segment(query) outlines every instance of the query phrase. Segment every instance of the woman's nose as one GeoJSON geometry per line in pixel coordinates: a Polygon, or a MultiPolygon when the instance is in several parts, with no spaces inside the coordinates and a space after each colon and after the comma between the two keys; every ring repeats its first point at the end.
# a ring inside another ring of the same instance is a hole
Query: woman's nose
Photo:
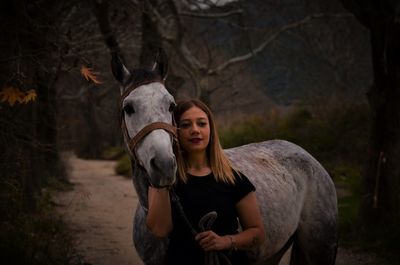
{"type": "Polygon", "coordinates": [[[192,127],[191,133],[193,134],[198,133],[199,133],[199,129],[198,126],[194,124],[192,127]]]}

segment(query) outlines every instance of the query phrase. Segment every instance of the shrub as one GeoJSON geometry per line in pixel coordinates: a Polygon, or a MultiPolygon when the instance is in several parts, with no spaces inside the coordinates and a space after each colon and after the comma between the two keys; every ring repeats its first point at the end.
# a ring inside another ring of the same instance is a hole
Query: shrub
{"type": "Polygon", "coordinates": [[[103,152],[102,157],[103,159],[112,160],[117,160],[123,157],[126,152],[124,148],[120,146],[115,146],[117,147],[112,147],[106,148],[103,152]]]}
{"type": "Polygon", "coordinates": [[[116,174],[121,175],[128,177],[130,176],[131,170],[131,163],[129,155],[125,154],[119,159],[115,169],[116,174]]]}

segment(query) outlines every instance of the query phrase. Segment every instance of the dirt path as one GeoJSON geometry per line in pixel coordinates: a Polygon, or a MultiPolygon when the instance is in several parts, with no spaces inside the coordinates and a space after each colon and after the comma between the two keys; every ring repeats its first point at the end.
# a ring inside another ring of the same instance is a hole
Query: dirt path
{"type": "Polygon", "coordinates": [[[115,174],[113,169],[116,163],[112,161],[105,161],[85,160],[79,159],[72,155],[66,157],[70,167],[70,181],[75,185],[72,191],[58,194],[57,201],[61,206],[59,210],[64,219],[74,232],[77,241],[76,248],[81,264],[106,265],[116,264],[121,265],[142,265],[133,245],[132,236],[132,222],[135,208],[137,202],[137,198],[131,181],[115,174]]]}
{"type": "MultiPolygon", "coordinates": [[[[143,265],[136,252],[132,240],[132,220],[137,201],[137,197],[131,181],[115,174],[114,169],[116,162],[110,161],[82,160],[70,154],[65,156],[70,168],[70,181],[75,185],[72,191],[59,193],[56,200],[60,205],[59,211],[75,233],[77,242],[76,247],[81,264],[106,265],[116,264],[121,265],[143,265]]],[[[336,265],[381,265],[370,254],[339,248],[336,265]]],[[[288,255],[286,255],[279,265],[288,265],[288,255]]]]}

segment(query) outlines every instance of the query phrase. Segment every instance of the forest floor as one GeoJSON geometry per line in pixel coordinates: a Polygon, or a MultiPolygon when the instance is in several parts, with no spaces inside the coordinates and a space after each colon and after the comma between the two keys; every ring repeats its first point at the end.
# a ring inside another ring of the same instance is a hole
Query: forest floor
{"type": "MultiPolygon", "coordinates": [[[[76,254],[75,260],[76,264],[97,265],[108,265],[112,264],[129,265],[142,265],[133,245],[132,238],[132,221],[137,201],[137,197],[131,180],[114,174],[115,161],[93,160],[86,160],[80,159],[69,153],[63,156],[68,165],[69,179],[73,186],[73,190],[56,193],[55,200],[58,205],[57,210],[74,234],[76,254]]],[[[350,249],[339,247],[336,265],[382,265],[372,254],[350,249]]],[[[286,255],[279,265],[288,265],[288,255],[286,255]]]]}

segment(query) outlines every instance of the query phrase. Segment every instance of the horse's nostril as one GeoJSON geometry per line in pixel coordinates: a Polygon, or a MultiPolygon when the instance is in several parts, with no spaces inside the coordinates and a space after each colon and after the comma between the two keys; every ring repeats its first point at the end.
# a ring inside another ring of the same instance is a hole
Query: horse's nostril
{"type": "Polygon", "coordinates": [[[160,168],[157,166],[156,160],[157,159],[153,158],[150,160],[150,164],[152,168],[157,170],[158,169],[160,168]]]}

